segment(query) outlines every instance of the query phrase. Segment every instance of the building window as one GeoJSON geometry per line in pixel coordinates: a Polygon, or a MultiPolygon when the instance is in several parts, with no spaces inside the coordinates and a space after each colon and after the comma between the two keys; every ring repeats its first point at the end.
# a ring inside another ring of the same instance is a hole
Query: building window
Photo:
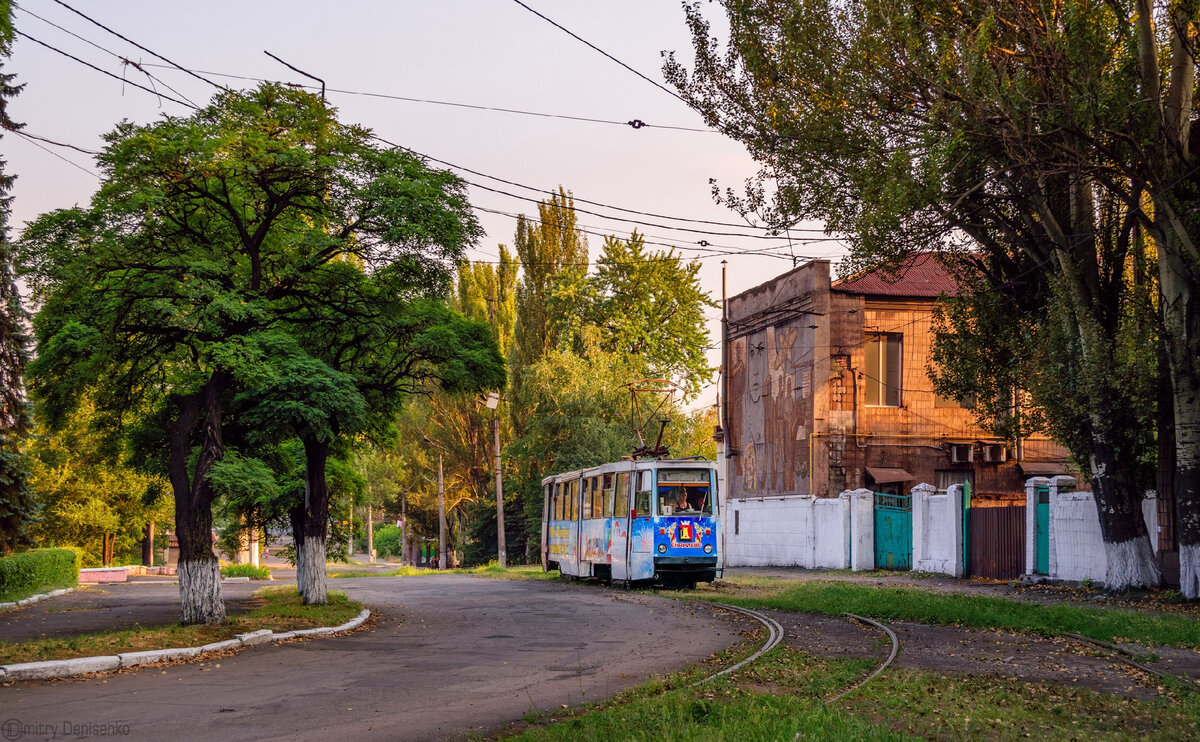
{"type": "Polygon", "coordinates": [[[935,470],[935,480],[934,484],[939,492],[944,492],[951,486],[955,484],[965,484],[970,483],[972,492],[974,489],[974,472],[970,470],[935,470]]]}
{"type": "Polygon", "coordinates": [[[866,381],[865,404],[871,406],[901,406],[901,357],[902,335],[878,333],[867,335],[865,370],[866,381]]]}

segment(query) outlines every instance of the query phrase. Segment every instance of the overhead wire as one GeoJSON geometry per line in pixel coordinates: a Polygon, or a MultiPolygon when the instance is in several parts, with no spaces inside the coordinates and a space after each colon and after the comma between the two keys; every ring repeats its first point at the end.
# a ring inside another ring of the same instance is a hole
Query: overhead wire
{"type": "MultiPolygon", "coordinates": [[[[20,136],[36,147],[80,170],[100,180],[101,176],[97,173],[46,147],[37,140],[42,138],[26,134],[22,131],[5,127],[5,130],[20,136]]],[[[50,142],[54,144],[60,144],[55,142],[50,142]]],[[[60,145],[58,146],[69,146],[71,145],[60,145]]]]}
{"type": "Polygon", "coordinates": [[[196,105],[164,94],[133,81],[127,80],[109,71],[103,69],[69,53],[52,45],[42,41],[18,29],[12,29],[16,35],[34,42],[61,55],[69,58],[96,71],[125,83],[132,85],[156,96],[192,109],[199,109],[196,105]]]}
{"type": "Polygon", "coordinates": [[[579,36],[555,21],[527,5],[520,0],[512,0],[517,4],[547,22],[629,71],[680,101],[687,105],[686,101],[675,92],[659,83],[597,46],[579,36]]]}
{"type": "Polygon", "coordinates": [[[144,65],[139,62],[135,62],[107,48],[33,12],[21,6],[17,6],[20,11],[85,43],[120,60],[125,65],[134,67],[147,76],[147,78],[161,85],[189,103],[196,105],[188,97],[144,69],[144,65]]]}
{"type": "Polygon", "coordinates": [[[52,0],[58,4],[111,34],[129,43],[145,52],[200,80],[222,91],[229,91],[226,87],[204,77],[180,65],[168,58],[132,40],[73,7],[62,0],[52,0]]]}

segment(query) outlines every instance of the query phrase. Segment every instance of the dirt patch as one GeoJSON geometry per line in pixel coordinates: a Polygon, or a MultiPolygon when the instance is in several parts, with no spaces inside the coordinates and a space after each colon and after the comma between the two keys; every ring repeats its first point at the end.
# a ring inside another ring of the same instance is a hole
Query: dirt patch
{"type": "MultiPolygon", "coordinates": [[[[1108,693],[1144,699],[1157,697],[1160,680],[1117,660],[1107,653],[1076,641],[1015,634],[998,631],[902,622],[888,624],[897,635],[901,648],[893,666],[944,673],[993,676],[1017,679],[1027,682],[1077,686],[1108,693]]],[[[770,611],[784,627],[786,640],[791,646],[830,659],[873,658],[882,662],[890,652],[891,642],[876,628],[863,626],[848,619],[823,615],[770,611]]],[[[1181,677],[1200,678],[1200,653],[1185,650],[1161,649],[1154,652],[1162,659],[1153,666],[1181,677]]]]}

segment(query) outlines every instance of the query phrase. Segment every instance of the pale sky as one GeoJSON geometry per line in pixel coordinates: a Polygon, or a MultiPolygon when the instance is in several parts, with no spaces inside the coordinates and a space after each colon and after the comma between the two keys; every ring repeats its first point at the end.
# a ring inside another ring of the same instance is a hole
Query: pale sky
{"type": "MultiPolygon", "coordinates": [[[[510,0],[417,0],[314,2],[307,0],[209,0],[203,3],[65,0],[69,5],[147,49],[230,87],[252,87],[256,82],[216,74],[301,83],[311,82],[263,54],[265,50],[324,80],[342,121],[368,126],[381,136],[434,158],[546,191],[562,185],[578,198],[618,207],[690,219],[740,222],[738,215],[712,203],[709,178],[736,188],[758,169],[741,145],[716,133],[595,123],[394,100],[340,92],[335,89],[606,120],[703,129],[703,121],[684,104],[510,0]]],[[[91,150],[100,149],[101,135],[122,119],[145,123],[163,115],[186,115],[191,110],[123,83],[22,37],[4,69],[27,87],[9,105],[10,114],[28,133],[91,150]]],[[[664,86],[661,51],[672,50],[690,61],[691,44],[679,0],[522,0],[527,5],[664,86]]],[[[730,296],[792,268],[788,241],[678,231],[667,226],[753,234],[762,232],[636,216],[576,202],[579,209],[640,220],[644,225],[581,213],[578,221],[596,232],[626,236],[635,226],[652,242],[668,243],[702,260],[701,286],[720,300],[722,259],[728,260],[730,296]],[[699,239],[730,252],[770,248],[782,259],[738,254],[701,257],[699,239]]],[[[164,85],[203,105],[216,89],[160,60],[50,0],[20,0],[13,17],[16,29],[116,75],[174,96],[164,85]],[[153,81],[118,57],[137,63],[160,81],[153,81]]],[[[44,211],[86,204],[98,183],[89,155],[42,143],[53,155],[20,136],[5,132],[2,142],[8,172],[17,175],[11,224],[15,231],[44,211]]],[[[476,211],[487,234],[469,254],[472,259],[496,260],[498,243],[512,244],[513,217],[476,211]]],[[[536,204],[472,187],[470,200],[477,208],[536,215],[536,204]]],[[[838,241],[803,243],[820,233],[796,232],[790,249],[798,256],[838,258],[845,252],[838,241]]],[[[534,192],[456,170],[472,182],[537,200],[534,192]]],[[[719,310],[710,310],[711,365],[719,365],[719,310]]],[[[716,386],[703,389],[696,404],[713,404],[716,386]]],[[[720,5],[703,6],[720,28],[720,5]]],[[[593,259],[603,239],[589,236],[593,259]]]]}

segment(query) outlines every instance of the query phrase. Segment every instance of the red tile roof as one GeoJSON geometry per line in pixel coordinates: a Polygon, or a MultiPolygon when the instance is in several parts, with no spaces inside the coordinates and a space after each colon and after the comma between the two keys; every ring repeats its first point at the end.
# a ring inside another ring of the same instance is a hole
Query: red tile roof
{"type": "Polygon", "coordinates": [[[933,252],[912,253],[896,267],[883,267],[861,272],[835,282],[831,288],[835,291],[865,295],[922,298],[934,298],[943,294],[954,296],[957,292],[957,284],[933,252]]]}

